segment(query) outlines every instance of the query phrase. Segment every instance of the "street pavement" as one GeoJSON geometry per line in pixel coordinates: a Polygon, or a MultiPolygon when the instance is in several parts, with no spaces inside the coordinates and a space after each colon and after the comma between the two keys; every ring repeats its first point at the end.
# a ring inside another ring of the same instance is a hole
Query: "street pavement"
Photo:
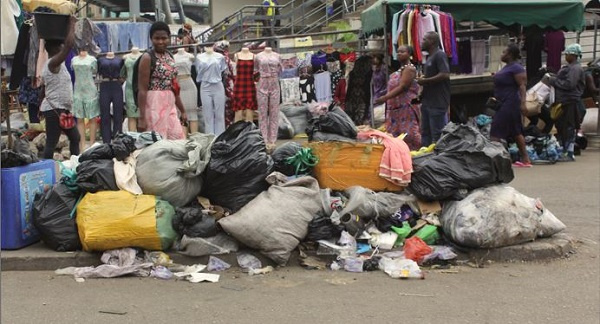
{"type": "Polygon", "coordinates": [[[51,271],[4,271],[1,276],[1,323],[237,323],[387,323],[409,321],[413,323],[600,323],[600,202],[600,150],[587,150],[574,162],[515,170],[516,179],[510,184],[528,196],[541,198],[545,206],[567,225],[566,233],[577,240],[575,253],[555,260],[526,262],[485,262],[479,267],[473,264],[442,270],[427,270],[425,280],[393,280],[381,271],[357,274],[342,272],[307,270],[294,265],[263,276],[248,276],[235,267],[222,274],[219,283],[202,283],[144,278],[90,279],[80,284],[69,276],[57,276],[51,271]]]}

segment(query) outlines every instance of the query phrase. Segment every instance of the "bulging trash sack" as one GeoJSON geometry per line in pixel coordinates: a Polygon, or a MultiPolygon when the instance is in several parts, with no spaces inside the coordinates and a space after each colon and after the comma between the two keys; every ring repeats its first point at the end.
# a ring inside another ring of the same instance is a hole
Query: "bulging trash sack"
{"type": "Polygon", "coordinates": [[[74,213],[72,218],[71,213],[80,195],[79,192],[72,192],[65,184],[59,183],[43,195],[36,196],[33,207],[33,222],[40,233],[42,241],[48,246],[57,251],[73,251],[81,249],[81,245],[77,229],[76,221],[74,213]]]}
{"type": "Polygon", "coordinates": [[[538,238],[549,237],[563,230],[567,227],[547,209],[543,205],[540,200],[527,197],[511,187],[503,185],[497,185],[475,190],[462,200],[445,203],[440,220],[445,234],[456,243],[465,247],[478,248],[495,248],[514,245],[534,240],[538,238]]]}
{"type": "Polygon", "coordinates": [[[377,193],[372,190],[358,186],[354,186],[344,191],[344,193],[349,199],[343,210],[339,213],[340,215],[351,214],[356,215],[369,220],[376,219],[380,217],[390,217],[404,204],[414,205],[416,210],[416,197],[406,193],[400,193],[400,194],[381,192],[377,193]]]}
{"type": "Polygon", "coordinates": [[[234,214],[219,220],[221,227],[228,233],[249,247],[257,249],[264,255],[268,257],[280,265],[286,265],[291,253],[305,237],[308,231],[308,224],[322,208],[319,186],[315,178],[306,176],[278,185],[273,185],[266,191],[256,197],[238,212],[234,214]]]}
{"type": "Polygon", "coordinates": [[[85,161],[79,164],[76,169],[77,177],[77,185],[82,191],[94,193],[100,191],[112,190],[113,191],[119,190],[116,182],[114,170],[114,164],[113,160],[105,160],[91,160],[85,161]]]}
{"type": "Polygon", "coordinates": [[[218,230],[216,225],[216,221],[214,217],[203,211],[203,208],[199,205],[193,205],[191,206],[175,208],[176,213],[173,219],[173,228],[181,236],[185,235],[189,237],[211,237],[216,235],[218,230]]]}
{"type": "Polygon", "coordinates": [[[407,279],[409,278],[424,279],[424,274],[421,270],[416,262],[412,260],[406,259],[393,259],[386,257],[382,257],[379,262],[379,268],[391,277],[395,279],[407,279]]]}
{"type": "Polygon", "coordinates": [[[228,209],[233,212],[237,211],[259,194],[268,188],[268,184],[265,180],[273,168],[273,161],[266,151],[266,146],[259,129],[253,123],[241,121],[234,124],[216,138],[211,150],[211,157],[205,175],[205,184],[203,188],[203,196],[208,198],[214,204],[228,209]]]}
{"type": "Polygon", "coordinates": [[[167,202],[150,195],[133,195],[125,191],[103,191],[93,194],[86,194],[77,207],[77,226],[82,245],[85,251],[103,251],[127,247],[136,247],[148,250],[167,250],[171,247],[177,236],[171,225],[173,216],[175,212],[173,207],[167,202]]]}
{"type": "Polygon", "coordinates": [[[278,139],[291,139],[293,138],[295,134],[294,129],[291,123],[288,119],[283,112],[280,111],[279,116],[278,137],[278,139]]]}
{"type": "Polygon", "coordinates": [[[294,142],[288,142],[276,148],[272,155],[273,163],[274,161],[274,171],[282,173],[288,176],[291,176],[295,175],[295,169],[293,165],[287,163],[286,160],[291,157],[292,157],[302,150],[302,146],[298,143],[294,142]]]}
{"type": "Polygon", "coordinates": [[[137,180],[144,193],[158,196],[177,207],[185,206],[198,196],[202,188],[203,181],[201,175],[206,168],[210,159],[211,145],[215,135],[197,133],[191,136],[189,140],[164,140],[157,142],[142,150],[137,158],[136,171],[137,180]]]}
{"type": "Polygon", "coordinates": [[[509,183],[514,177],[510,156],[507,150],[499,143],[489,141],[476,129],[469,126],[450,123],[444,129],[441,138],[436,144],[434,153],[426,155],[413,159],[414,172],[408,189],[419,198],[430,201],[431,200],[461,199],[465,196],[460,192],[466,192],[492,184],[501,183],[509,183]]]}

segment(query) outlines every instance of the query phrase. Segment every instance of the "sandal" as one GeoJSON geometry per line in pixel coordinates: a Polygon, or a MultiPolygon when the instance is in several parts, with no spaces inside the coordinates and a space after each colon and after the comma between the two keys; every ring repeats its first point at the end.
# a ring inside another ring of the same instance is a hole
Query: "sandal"
{"type": "Polygon", "coordinates": [[[531,168],[532,166],[532,164],[530,163],[524,163],[520,161],[517,161],[512,164],[513,167],[520,168],[531,168]]]}

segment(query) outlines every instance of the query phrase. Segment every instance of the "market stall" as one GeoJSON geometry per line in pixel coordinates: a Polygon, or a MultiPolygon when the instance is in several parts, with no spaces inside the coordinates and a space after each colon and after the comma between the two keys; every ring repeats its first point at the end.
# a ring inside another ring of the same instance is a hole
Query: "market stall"
{"type": "MultiPolygon", "coordinates": [[[[422,8],[428,7],[433,5],[450,14],[457,24],[461,22],[485,22],[495,26],[507,28],[516,26],[529,27],[535,26],[542,29],[570,31],[580,31],[584,25],[583,17],[584,7],[582,1],[577,0],[527,1],[516,0],[494,1],[470,0],[465,1],[453,0],[426,1],[422,0],[412,1],[388,0],[390,1],[379,0],[361,14],[362,28],[366,34],[383,34],[384,48],[389,49],[389,44],[393,30],[392,26],[393,16],[407,9],[408,4],[422,8]]],[[[477,43],[468,43],[473,49],[477,46],[481,57],[480,68],[475,68],[471,71],[457,70],[459,74],[476,75],[471,78],[452,76],[452,94],[471,94],[491,91],[492,86],[491,73],[496,72],[495,64],[487,63],[494,59],[490,53],[495,52],[487,49],[496,44],[501,48],[508,43],[508,36],[494,34],[495,28],[489,28],[479,31],[473,28],[466,30],[456,29],[456,38],[468,42],[477,34],[478,38],[477,43]]]]}

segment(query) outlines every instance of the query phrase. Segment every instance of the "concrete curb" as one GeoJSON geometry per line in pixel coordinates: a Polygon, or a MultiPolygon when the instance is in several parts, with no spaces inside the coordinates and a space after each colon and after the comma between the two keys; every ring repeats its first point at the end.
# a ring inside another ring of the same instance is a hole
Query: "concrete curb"
{"type": "MultiPolygon", "coordinates": [[[[1,271],[53,271],[60,268],[71,267],[95,266],[100,264],[100,254],[84,252],[56,252],[49,249],[40,242],[20,250],[10,251],[1,251],[1,271]]],[[[504,262],[521,261],[540,261],[565,257],[575,250],[577,241],[571,236],[567,234],[557,234],[550,238],[542,239],[519,245],[495,249],[475,250],[469,250],[459,254],[459,259],[468,259],[479,262],[486,261],[504,262]]],[[[175,263],[187,265],[196,264],[207,264],[209,256],[197,257],[191,257],[172,252],[167,253],[175,263]]],[[[216,256],[233,266],[237,266],[236,253],[216,256]]],[[[270,265],[275,266],[273,262],[266,258],[256,251],[245,251],[259,258],[264,266],[270,265]]],[[[287,266],[299,266],[299,253],[296,249],[292,254],[287,266]]],[[[331,261],[333,257],[319,256],[324,261],[331,261]]]]}

